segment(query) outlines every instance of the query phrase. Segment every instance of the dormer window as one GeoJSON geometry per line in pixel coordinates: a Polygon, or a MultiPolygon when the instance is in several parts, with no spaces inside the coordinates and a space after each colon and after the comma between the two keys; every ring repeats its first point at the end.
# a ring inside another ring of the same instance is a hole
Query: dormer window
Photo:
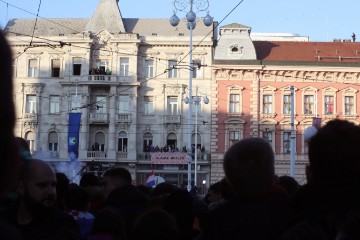
{"type": "Polygon", "coordinates": [[[242,50],[243,48],[242,46],[238,46],[240,45],[236,43],[231,45],[230,44],[229,50],[230,54],[242,54],[242,50]]]}

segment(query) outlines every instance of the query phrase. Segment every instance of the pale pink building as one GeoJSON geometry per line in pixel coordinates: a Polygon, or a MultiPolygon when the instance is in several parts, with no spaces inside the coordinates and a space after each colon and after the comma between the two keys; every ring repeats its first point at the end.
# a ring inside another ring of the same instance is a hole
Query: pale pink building
{"type": "Polygon", "coordinates": [[[212,128],[211,147],[212,151],[211,172],[211,182],[219,181],[223,176],[222,163],[224,153],[231,144],[243,138],[253,136],[263,137],[269,140],[276,154],[276,174],[281,175],[290,175],[290,109],[290,85],[295,87],[295,98],[296,160],[295,171],[297,180],[301,183],[306,182],[305,167],[308,162],[307,148],[303,135],[304,130],[311,125],[314,117],[322,118],[322,125],[333,118],[346,119],[359,125],[360,101],[359,94],[360,84],[360,43],[352,42],[320,42],[252,41],[250,37],[251,28],[238,24],[231,24],[220,28],[220,37],[215,52],[213,64],[212,95],[212,128]]]}

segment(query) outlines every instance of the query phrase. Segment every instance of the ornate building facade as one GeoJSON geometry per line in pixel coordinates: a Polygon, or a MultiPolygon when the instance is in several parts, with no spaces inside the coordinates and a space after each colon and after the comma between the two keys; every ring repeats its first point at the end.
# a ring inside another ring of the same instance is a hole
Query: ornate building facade
{"type": "MultiPolygon", "coordinates": [[[[188,131],[193,135],[191,144],[195,146],[195,131],[198,148],[207,149],[200,154],[197,168],[198,182],[210,179],[210,124],[202,124],[210,119],[210,105],[202,105],[193,109],[198,111],[198,124],[194,123],[190,131],[187,118],[189,106],[182,101],[188,94],[190,70],[193,75],[193,84],[201,98],[211,91],[211,68],[205,65],[211,66],[213,51],[213,43],[216,37],[213,30],[215,25],[209,27],[199,24],[193,32],[193,55],[194,65],[190,67],[189,54],[189,32],[184,21],[177,28],[172,27],[167,19],[135,19],[123,18],[116,0],[100,0],[91,19],[36,19],[21,19],[10,20],[5,29],[14,53],[14,97],[16,104],[18,121],[16,125],[15,134],[28,140],[33,156],[49,161],[55,166],[61,166],[63,171],[68,171],[70,162],[68,148],[69,113],[81,113],[78,162],[83,167],[103,171],[106,167],[121,166],[129,169],[136,184],[144,184],[151,170],[169,182],[178,185],[182,185],[187,182],[187,165],[176,159],[171,152],[181,152],[185,145],[190,152],[190,144],[187,140],[188,131]],[[150,152],[158,146],[175,160],[166,163],[152,162],[150,152]]],[[[194,164],[192,164],[192,175],[194,175],[194,164]]]]}
{"type": "Polygon", "coordinates": [[[212,107],[211,166],[211,181],[215,182],[223,178],[222,160],[224,153],[231,144],[245,137],[256,136],[266,138],[273,147],[276,158],[276,174],[281,175],[290,175],[290,146],[291,122],[290,115],[291,107],[290,86],[294,86],[295,110],[295,119],[294,123],[296,132],[295,169],[296,179],[301,183],[306,182],[305,167],[308,162],[307,151],[307,146],[304,140],[304,130],[312,124],[314,117],[322,119],[322,124],[336,118],[349,120],[358,125],[360,121],[359,113],[360,109],[359,101],[360,79],[360,44],[355,42],[328,42],[252,41],[250,37],[251,28],[238,24],[231,24],[220,28],[220,37],[216,48],[213,62],[212,95],[213,103],[212,107]]]}

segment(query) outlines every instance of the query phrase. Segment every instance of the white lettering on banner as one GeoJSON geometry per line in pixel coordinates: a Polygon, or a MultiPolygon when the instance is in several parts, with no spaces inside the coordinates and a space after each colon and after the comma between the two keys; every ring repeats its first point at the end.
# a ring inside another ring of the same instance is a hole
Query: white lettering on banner
{"type": "Polygon", "coordinates": [[[151,158],[151,162],[155,164],[187,164],[187,155],[189,154],[182,152],[153,152],[155,153],[150,153],[151,158]]]}

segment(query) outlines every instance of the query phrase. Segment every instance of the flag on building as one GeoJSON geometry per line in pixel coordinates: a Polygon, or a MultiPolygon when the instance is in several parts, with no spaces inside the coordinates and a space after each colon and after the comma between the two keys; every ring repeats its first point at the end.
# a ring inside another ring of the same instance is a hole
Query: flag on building
{"type": "Polygon", "coordinates": [[[151,171],[150,175],[147,180],[146,183],[146,187],[154,187],[156,184],[155,180],[155,176],[154,171],[151,171]]]}
{"type": "Polygon", "coordinates": [[[79,136],[81,117],[81,113],[69,113],[69,119],[68,138],[68,151],[71,161],[76,161],[74,160],[78,159],[79,140],[79,136]]]}
{"type": "Polygon", "coordinates": [[[312,126],[313,126],[317,129],[320,129],[321,128],[321,124],[322,118],[317,117],[313,117],[312,126]]]}

